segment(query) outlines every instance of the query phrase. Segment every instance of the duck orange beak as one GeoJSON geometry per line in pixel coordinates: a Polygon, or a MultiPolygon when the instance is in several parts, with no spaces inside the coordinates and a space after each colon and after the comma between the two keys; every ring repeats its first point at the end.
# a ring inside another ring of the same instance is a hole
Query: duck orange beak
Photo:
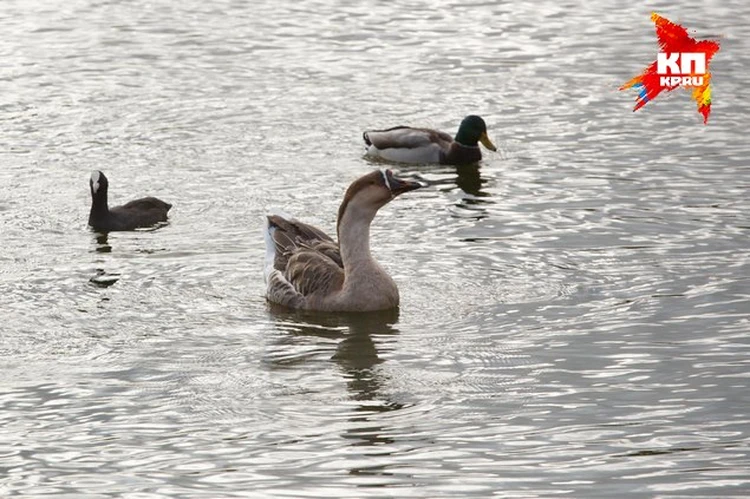
{"type": "Polygon", "coordinates": [[[496,146],[492,143],[488,136],[486,132],[483,132],[480,137],[480,142],[488,149],[492,151],[496,151],[497,150],[496,146]]]}

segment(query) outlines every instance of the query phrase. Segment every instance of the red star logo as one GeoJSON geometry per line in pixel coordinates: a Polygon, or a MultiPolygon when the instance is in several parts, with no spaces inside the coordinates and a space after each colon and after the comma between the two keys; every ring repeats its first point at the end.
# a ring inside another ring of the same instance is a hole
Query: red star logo
{"type": "Polygon", "coordinates": [[[652,100],[664,90],[670,91],[680,86],[692,89],[692,97],[697,103],[698,111],[704,118],[704,124],[707,122],[711,106],[711,92],[710,83],[711,75],[708,69],[711,59],[720,48],[718,42],[709,40],[697,41],[689,36],[686,29],[653,12],[651,18],[656,26],[656,33],[660,49],[663,54],[660,58],[674,64],[677,59],[687,54],[693,57],[699,57],[705,61],[705,73],[697,74],[692,72],[688,75],[682,73],[678,79],[671,65],[665,72],[658,73],[659,66],[656,61],[651,64],[640,74],[623,85],[620,90],[635,88],[639,91],[634,109],[636,111],[652,100]]]}

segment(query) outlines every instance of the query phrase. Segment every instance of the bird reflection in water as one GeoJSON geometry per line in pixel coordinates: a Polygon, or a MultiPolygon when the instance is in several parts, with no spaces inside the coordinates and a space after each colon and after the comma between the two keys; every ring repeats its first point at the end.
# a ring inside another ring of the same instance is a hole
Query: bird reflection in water
{"type": "MultiPolygon", "coordinates": [[[[437,187],[441,192],[453,192],[457,186],[461,192],[461,197],[453,204],[458,209],[453,211],[454,215],[463,218],[473,218],[478,220],[489,216],[485,206],[494,203],[491,194],[484,189],[489,180],[481,174],[480,164],[471,164],[458,167],[444,167],[432,168],[432,172],[438,174],[455,174],[455,176],[431,181],[425,179],[420,175],[415,176],[427,184],[437,187]]],[[[403,175],[406,179],[409,175],[403,175]]]]}
{"type": "MultiPolygon", "coordinates": [[[[111,286],[119,280],[120,274],[106,272],[108,271],[100,267],[95,269],[96,274],[88,280],[89,282],[95,286],[102,288],[106,288],[111,286]]],[[[95,253],[111,253],[112,249],[111,245],[108,242],[108,233],[104,232],[94,234],[96,245],[94,249],[95,253]]],[[[97,262],[103,264],[103,260],[97,262]]]]}
{"type": "Polygon", "coordinates": [[[463,192],[472,197],[464,197],[466,204],[474,204],[491,203],[492,201],[484,198],[489,198],[490,194],[483,190],[483,185],[487,183],[487,179],[482,177],[479,165],[475,164],[471,165],[466,165],[457,169],[457,175],[454,180],[455,183],[463,192]]]}
{"type": "Polygon", "coordinates": [[[112,249],[111,245],[108,242],[108,232],[96,232],[95,235],[96,244],[95,251],[101,253],[111,253],[112,249]]]}
{"type": "MultiPolygon", "coordinates": [[[[382,374],[376,367],[385,361],[381,356],[393,348],[393,338],[399,332],[395,325],[398,320],[399,309],[365,313],[337,314],[296,312],[269,303],[269,309],[276,323],[286,331],[296,335],[323,338],[341,338],[330,360],[337,365],[345,380],[350,399],[358,402],[352,413],[347,419],[350,423],[342,436],[353,441],[352,446],[372,446],[393,443],[393,438],[385,435],[390,432],[378,421],[378,414],[401,409],[404,405],[390,399],[384,387],[385,383],[382,374]]],[[[287,358],[285,365],[289,365],[287,358]]]]}

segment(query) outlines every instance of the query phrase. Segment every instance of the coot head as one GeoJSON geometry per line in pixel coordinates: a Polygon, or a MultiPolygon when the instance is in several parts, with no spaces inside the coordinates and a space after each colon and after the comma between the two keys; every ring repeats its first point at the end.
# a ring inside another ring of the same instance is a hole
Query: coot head
{"type": "Polygon", "coordinates": [[[96,198],[100,197],[105,196],[108,190],[108,178],[100,171],[96,170],[92,172],[90,180],[90,186],[92,198],[96,198]]]}

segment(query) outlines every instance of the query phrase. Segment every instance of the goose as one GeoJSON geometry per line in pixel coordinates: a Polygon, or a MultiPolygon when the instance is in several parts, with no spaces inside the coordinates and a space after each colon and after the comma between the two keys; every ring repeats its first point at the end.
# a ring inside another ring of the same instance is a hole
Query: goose
{"type": "Polygon", "coordinates": [[[480,117],[475,115],[469,115],[462,120],[455,138],[442,131],[425,128],[416,128],[405,126],[399,126],[383,130],[372,130],[363,132],[363,138],[367,148],[367,155],[395,162],[408,163],[425,163],[459,165],[475,163],[482,159],[482,155],[477,142],[481,142],[488,150],[497,151],[487,134],[486,122],[480,117]]]}
{"type": "Polygon", "coordinates": [[[92,201],[88,224],[95,230],[100,232],[133,230],[137,228],[148,227],[167,220],[167,214],[172,205],[153,197],[147,197],[131,201],[121,206],[117,206],[110,209],[108,205],[108,178],[100,171],[93,171],[90,178],[90,188],[92,201]]]}
{"type": "Polygon", "coordinates": [[[354,181],[347,190],[338,211],[337,226],[338,243],[319,229],[289,217],[275,214],[266,216],[264,229],[266,252],[264,272],[268,301],[294,309],[333,312],[363,312],[392,309],[399,305],[399,291],[394,281],[371,255],[369,236],[370,226],[379,209],[399,195],[422,187],[421,183],[398,178],[389,170],[376,170],[354,181]]]}

